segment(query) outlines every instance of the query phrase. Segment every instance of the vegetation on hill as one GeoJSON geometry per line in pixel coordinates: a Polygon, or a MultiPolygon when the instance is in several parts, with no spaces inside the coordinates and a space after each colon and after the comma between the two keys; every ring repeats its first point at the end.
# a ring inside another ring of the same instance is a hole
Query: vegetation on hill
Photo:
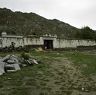
{"type": "Polygon", "coordinates": [[[77,38],[83,39],[87,39],[96,40],[96,32],[89,27],[87,26],[85,27],[83,27],[80,32],[79,32],[76,34],[77,38]]]}
{"type": "Polygon", "coordinates": [[[14,12],[9,9],[5,8],[0,8],[0,33],[1,35],[1,32],[5,31],[9,34],[22,35],[26,36],[29,35],[37,35],[39,36],[45,34],[53,34],[51,35],[57,34],[58,37],[69,39],[80,38],[84,38],[80,36],[79,37],[76,35],[80,34],[79,35],[83,34],[81,32],[82,29],[79,29],[68,24],[63,22],[56,19],[50,20],[40,16],[34,13],[26,13],[18,12],[14,12]]]}
{"type": "Polygon", "coordinates": [[[56,34],[60,37],[64,37],[71,38],[69,37],[73,38],[75,33],[79,31],[80,30],[68,24],[55,19],[53,20],[49,20],[34,13],[26,13],[18,12],[14,12],[8,9],[4,8],[2,8],[4,9],[0,8],[0,18],[3,18],[1,19],[0,20],[0,34],[3,31],[5,31],[9,34],[24,35],[42,35],[47,33],[48,34],[56,34]]]}

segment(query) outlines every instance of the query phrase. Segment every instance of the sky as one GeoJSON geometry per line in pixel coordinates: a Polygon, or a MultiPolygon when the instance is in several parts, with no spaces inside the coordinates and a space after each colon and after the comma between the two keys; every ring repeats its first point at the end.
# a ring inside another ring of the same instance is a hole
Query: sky
{"type": "Polygon", "coordinates": [[[93,29],[96,30],[96,0],[0,0],[0,8],[5,8],[5,7],[10,9],[14,11],[31,12],[38,14],[48,19],[57,19],[70,24],[70,25],[74,26],[78,28],[81,28],[85,26],[88,26],[93,29]]]}

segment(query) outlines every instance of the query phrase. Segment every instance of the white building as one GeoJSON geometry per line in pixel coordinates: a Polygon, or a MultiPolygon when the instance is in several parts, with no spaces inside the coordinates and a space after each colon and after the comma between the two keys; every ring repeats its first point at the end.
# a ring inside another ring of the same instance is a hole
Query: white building
{"type": "Polygon", "coordinates": [[[30,35],[26,37],[22,36],[9,35],[8,36],[6,32],[2,32],[2,36],[0,38],[0,47],[8,47],[13,43],[15,43],[15,47],[23,46],[21,47],[25,46],[36,47],[42,47],[47,49],[51,49],[66,48],[77,48],[79,46],[92,46],[96,45],[96,42],[95,41],[87,40],[69,40],[57,38],[57,36],[55,35],[49,35],[47,34],[40,37],[30,35]]]}

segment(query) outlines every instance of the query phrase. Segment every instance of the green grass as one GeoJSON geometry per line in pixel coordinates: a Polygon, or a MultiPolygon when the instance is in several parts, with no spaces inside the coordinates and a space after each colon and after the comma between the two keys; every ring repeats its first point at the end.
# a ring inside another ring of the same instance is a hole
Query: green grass
{"type": "MultiPolygon", "coordinates": [[[[85,51],[87,52],[73,51],[68,52],[70,51],[62,51],[64,52],[57,51],[59,52],[53,51],[55,52],[39,52],[39,56],[45,57],[46,55],[50,60],[50,58],[54,60],[58,59],[58,57],[60,61],[60,58],[65,57],[66,59],[66,57],[71,61],[75,64],[73,65],[79,66],[83,74],[87,75],[91,74],[95,74],[96,72],[96,54],[95,53],[96,51],[91,51],[89,52],[85,51]]],[[[31,53],[34,55],[38,55],[38,53],[34,52],[31,53]]]]}
{"type": "Polygon", "coordinates": [[[74,65],[78,66],[81,70],[83,74],[87,75],[91,74],[95,74],[96,72],[96,56],[93,51],[93,55],[91,51],[91,53],[89,52],[90,53],[86,52],[80,52],[76,51],[74,52],[69,52],[65,53],[65,56],[69,58],[69,60],[73,62],[74,64],[74,65]]]}
{"type": "MultiPolygon", "coordinates": [[[[72,89],[68,91],[68,90],[67,86],[65,90],[65,86],[68,85],[63,84],[68,80],[65,80],[66,75],[64,78],[65,72],[60,70],[65,70],[65,67],[62,66],[61,68],[52,67],[51,64],[55,65],[54,64],[54,62],[57,62],[59,65],[60,60],[62,60],[62,58],[68,58],[69,60],[70,61],[74,63],[74,65],[78,67],[84,75],[96,74],[96,57],[95,52],[86,52],[68,51],[61,51],[63,52],[58,51],[54,51],[46,52],[48,51],[41,52],[31,51],[29,54],[34,58],[35,58],[41,61],[41,64],[30,66],[22,68],[22,70],[12,73],[7,73],[1,76],[0,77],[0,95],[71,95],[72,89]]],[[[20,52],[18,53],[14,52],[9,54],[15,54],[20,56],[21,53],[20,52]]],[[[5,54],[0,54],[2,56],[4,56],[8,54],[9,53],[3,53],[5,54]]],[[[71,84],[70,81],[71,81],[69,78],[68,84],[71,84]]]]}
{"type": "MultiPolygon", "coordinates": [[[[33,58],[38,59],[41,61],[44,60],[46,61],[45,64],[47,61],[48,60],[51,60],[49,61],[54,60],[58,60],[59,59],[60,61],[60,58],[66,57],[71,61],[75,64],[73,65],[79,66],[81,69],[82,73],[87,75],[96,73],[96,54],[93,54],[96,52],[92,51],[90,52],[86,52],[72,51],[48,51],[40,52],[32,51],[29,53],[33,58]],[[46,60],[44,59],[48,59],[46,60]]],[[[4,53],[2,54],[1,52],[0,56],[4,56],[9,54],[13,54],[20,55],[23,53],[21,52],[16,52],[18,53],[14,52],[10,53],[12,52],[8,53],[4,53]]]]}

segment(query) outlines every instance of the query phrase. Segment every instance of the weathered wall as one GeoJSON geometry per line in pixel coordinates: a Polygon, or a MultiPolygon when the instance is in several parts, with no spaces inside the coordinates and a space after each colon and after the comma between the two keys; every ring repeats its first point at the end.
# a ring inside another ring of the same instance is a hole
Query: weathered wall
{"type": "Polygon", "coordinates": [[[43,45],[43,43],[42,39],[38,38],[24,38],[24,45],[43,45]]]}
{"type": "Polygon", "coordinates": [[[0,38],[0,47],[3,47],[10,46],[12,41],[13,42],[15,43],[15,47],[17,47],[27,45],[36,45],[40,46],[38,45],[43,46],[44,44],[44,40],[53,40],[53,48],[76,48],[78,46],[91,46],[96,45],[96,42],[95,41],[85,40],[69,40],[61,39],[57,39],[53,37],[46,37],[34,38],[36,37],[32,38],[25,38],[21,37],[23,38],[17,37],[4,37],[0,38]]]}
{"type": "Polygon", "coordinates": [[[3,42],[2,44],[2,39],[0,37],[0,47],[2,47],[2,46],[3,42]]]}
{"type": "Polygon", "coordinates": [[[53,47],[54,49],[57,45],[57,41],[56,38],[52,37],[41,37],[41,41],[43,45],[44,44],[44,40],[53,40],[53,47]]]}
{"type": "Polygon", "coordinates": [[[55,44],[55,48],[76,48],[78,46],[91,46],[96,45],[96,42],[95,41],[85,40],[69,40],[61,39],[57,39],[55,44]]]}
{"type": "Polygon", "coordinates": [[[23,39],[22,38],[18,38],[6,37],[2,37],[2,47],[6,47],[7,45],[7,47],[11,45],[12,41],[13,42],[15,43],[15,47],[23,46],[24,44],[23,39]]]}

